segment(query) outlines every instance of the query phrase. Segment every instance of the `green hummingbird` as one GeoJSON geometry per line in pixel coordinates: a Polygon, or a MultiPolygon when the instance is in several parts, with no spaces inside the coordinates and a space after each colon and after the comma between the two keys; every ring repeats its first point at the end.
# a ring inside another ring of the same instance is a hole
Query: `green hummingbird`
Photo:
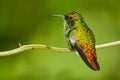
{"type": "Polygon", "coordinates": [[[97,59],[95,45],[95,37],[93,32],[92,31],[87,25],[84,20],[84,19],[81,14],[78,13],[74,11],[69,13],[68,13],[64,15],[53,15],[56,16],[61,16],[64,20],[64,32],[66,39],[68,43],[69,49],[72,51],[76,51],[78,55],[80,55],[83,60],[88,66],[89,67],[93,70],[97,71],[100,70],[99,63],[98,65],[97,59]]]}

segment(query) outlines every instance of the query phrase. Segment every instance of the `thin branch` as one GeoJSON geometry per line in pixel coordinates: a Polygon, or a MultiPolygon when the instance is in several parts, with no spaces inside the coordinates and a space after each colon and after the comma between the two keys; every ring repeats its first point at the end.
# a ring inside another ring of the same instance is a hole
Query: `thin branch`
{"type": "MultiPolygon", "coordinates": [[[[23,45],[23,47],[20,43],[19,45],[21,46],[17,48],[12,50],[0,52],[0,56],[7,56],[19,53],[25,51],[35,49],[42,49],[54,51],[61,52],[72,52],[67,48],[62,48],[49,46],[45,45],[37,44],[23,45]]],[[[108,48],[109,47],[120,45],[120,41],[115,41],[113,42],[108,43],[97,45],[96,44],[96,49],[108,48]]]]}
{"type": "Polygon", "coordinates": [[[96,45],[96,49],[108,48],[109,47],[120,45],[120,41],[115,41],[113,42],[106,43],[104,44],[96,45]]]}

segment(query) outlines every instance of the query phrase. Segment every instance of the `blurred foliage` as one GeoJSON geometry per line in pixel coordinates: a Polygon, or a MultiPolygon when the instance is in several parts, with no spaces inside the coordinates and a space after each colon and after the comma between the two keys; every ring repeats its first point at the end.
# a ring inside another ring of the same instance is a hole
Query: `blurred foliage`
{"type": "MultiPolygon", "coordinates": [[[[76,11],[81,13],[84,17],[87,23],[94,32],[96,36],[96,38],[97,44],[104,43],[117,40],[120,40],[120,0],[0,0],[0,51],[9,50],[18,47],[18,43],[20,42],[23,44],[28,44],[37,43],[55,46],[62,47],[67,47],[66,39],[65,39],[63,31],[63,20],[59,18],[55,17],[51,17],[51,15],[56,14],[65,14],[72,11],[76,11]]],[[[93,71],[88,68],[79,57],[74,53],[64,53],[56,52],[41,50],[36,50],[23,52],[19,54],[13,55],[12,56],[0,57],[0,80],[120,80],[120,69],[119,71],[120,63],[119,65],[120,57],[120,53],[119,55],[120,50],[120,46],[115,46],[117,47],[106,48],[108,49],[97,50],[98,61],[99,61],[101,68],[102,69],[98,72],[93,71]]]]}

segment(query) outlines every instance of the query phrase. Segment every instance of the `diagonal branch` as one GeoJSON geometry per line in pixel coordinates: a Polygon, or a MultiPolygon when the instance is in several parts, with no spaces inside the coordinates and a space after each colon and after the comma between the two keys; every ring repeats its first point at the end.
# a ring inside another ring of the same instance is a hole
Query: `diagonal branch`
{"type": "MultiPolygon", "coordinates": [[[[19,48],[18,46],[18,48],[7,51],[0,52],[0,56],[7,56],[19,53],[25,51],[35,49],[41,49],[54,51],[61,52],[72,52],[67,48],[62,48],[50,46],[38,44],[31,44],[27,45],[23,45],[23,47],[21,44],[19,48]]],[[[115,41],[113,42],[106,43],[104,44],[96,45],[96,49],[101,49],[110,47],[120,45],[120,41],[115,41]]]]}

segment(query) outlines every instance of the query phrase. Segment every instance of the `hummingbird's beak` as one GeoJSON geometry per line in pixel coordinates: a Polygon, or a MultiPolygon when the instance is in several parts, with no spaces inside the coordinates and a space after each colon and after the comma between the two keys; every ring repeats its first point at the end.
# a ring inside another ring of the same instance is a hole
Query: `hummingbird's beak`
{"type": "Polygon", "coordinates": [[[64,15],[54,14],[56,15],[52,15],[52,16],[56,16],[60,17],[64,19],[64,15]]]}

